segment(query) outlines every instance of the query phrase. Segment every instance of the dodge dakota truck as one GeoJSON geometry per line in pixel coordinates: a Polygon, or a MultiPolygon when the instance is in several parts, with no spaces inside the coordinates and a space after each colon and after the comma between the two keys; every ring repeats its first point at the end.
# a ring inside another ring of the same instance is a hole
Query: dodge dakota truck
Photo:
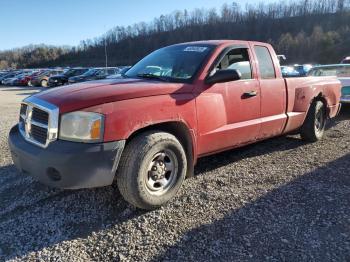
{"type": "Polygon", "coordinates": [[[302,139],[312,142],[322,139],[327,119],[335,117],[340,108],[341,83],[334,77],[315,77],[283,78],[278,59],[272,47],[267,43],[230,40],[185,43],[169,46],[153,52],[137,63],[119,79],[103,80],[61,87],[36,94],[25,99],[21,104],[18,124],[11,129],[9,136],[9,144],[14,164],[20,171],[50,186],[67,189],[89,188],[107,186],[116,183],[123,197],[134,206],[144,209],[151,209],[159,207],[172,199],[180,188],[185,178],[191,176],[198,158],[288,133],[300,133],[302,139]]]}

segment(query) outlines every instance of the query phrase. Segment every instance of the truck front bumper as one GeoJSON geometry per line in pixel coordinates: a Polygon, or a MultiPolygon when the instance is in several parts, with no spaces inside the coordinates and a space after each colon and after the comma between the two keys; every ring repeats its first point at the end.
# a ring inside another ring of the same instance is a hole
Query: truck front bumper
{"type": "Polygon", "coordinates": [[[15,165],[22,173],[27,174],[46,185],[58,188],[69,189],[74,189],[100,187],[110,185],[113,183],[114,178],[125,143],[124,140],[113,142],[93,144],[80,143],[58,140],[53,142],[46,148],[41,148],[26,141],[20,133],[17,125],[11,129],[9,136],[9,144],[13,161],[15,165]]]}

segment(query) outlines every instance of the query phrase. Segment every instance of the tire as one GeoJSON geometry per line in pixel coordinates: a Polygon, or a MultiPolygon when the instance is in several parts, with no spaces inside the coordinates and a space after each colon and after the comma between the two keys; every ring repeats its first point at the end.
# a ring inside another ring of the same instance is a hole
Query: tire
{"type": "Polygon", "coordinates": [[[187,164],[186,154],[181,144],[176,137],[168,133],[154,131],[156,132],[147,132],[139,135],[132,139],[127,145],[122,155],[117,173],[117,184],[120,192],[126,201],[135,206],[142,209],[151,210],[159,207],[165,204],[175,196],[180,188],[186,176],[187,164]]]}
{"type": "Polygon", "coordinates": [[[41,82],[41,87],[45,87],[46,89],[48,86],[48,81],[44,79],[45,80],[41,80],[41,81],[40,84],[41,82]]]}
{"type": "Polygon", "coordinates": [[[325,105],[323,102],[316,100],[311,105],[308,113],[302,127],[301,126],[300,134],[302,139],[309,142],[315,142],[321,140],[323,137],[327,120],[326,109],[325,105]]]}

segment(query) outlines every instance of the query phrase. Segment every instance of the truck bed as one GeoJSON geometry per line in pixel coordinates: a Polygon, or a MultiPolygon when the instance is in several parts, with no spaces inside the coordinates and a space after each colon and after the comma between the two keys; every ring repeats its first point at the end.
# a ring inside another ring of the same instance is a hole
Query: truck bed
{"type": "Polygon", "coordinates": [[[339,105],[338,101],[339,101],[341,93],[339,86],[339,82],[336,77],[314,77],[311,76],[307,77],[284,78],[285,82],[287,97],[286,111],[288,118],[287,124],[284,133],[287,133],[296,129],[301,126],[305,118],[310,105],[310,102],[315,93],[321,93],[321,99],[323,99],[327,102],[329,113],[330,118],[335,117],[338,111],[339,105]],[[338,90],[335,92],[333,91],[338,90]]]}

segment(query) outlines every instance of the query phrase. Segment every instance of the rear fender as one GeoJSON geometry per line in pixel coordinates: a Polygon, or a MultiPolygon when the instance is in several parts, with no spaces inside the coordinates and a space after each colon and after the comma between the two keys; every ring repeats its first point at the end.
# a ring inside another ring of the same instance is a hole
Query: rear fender
{"type": "Polygon", "coordinates": [[[331,118],[335,117],[339,109],[340,93],[340,86],[338,81],[331,81],[327,82],[323,82],[317,83],[308,87],[308,86],[303,87],[299,87],[295,89],[295,98],[293,107],[292,112],[308,112],[311,105],[313,101],[318,100],[323,102],[327,108],[327,117],[331,118]]]}

